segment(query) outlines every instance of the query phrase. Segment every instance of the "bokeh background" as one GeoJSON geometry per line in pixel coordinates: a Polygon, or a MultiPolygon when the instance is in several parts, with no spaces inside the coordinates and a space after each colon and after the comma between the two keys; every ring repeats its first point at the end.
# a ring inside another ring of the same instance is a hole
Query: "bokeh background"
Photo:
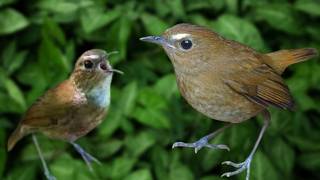
{"type": "MultiPolygon", "coordinates": [[[[221,122],[211,120],[192,109],[180,95],[177,89],[172,66],[161,48],[138,40],[141,36],[161,34],[166,28],[180,22],[187,22],[207,26],[228,38],[242,42],[262,52],[268,52],[288,48],[311,47],[320,49],[320,0],[314,0],[173,0],[4,0],[0,0],[0,160],[0,179],[9,180],[27,180],[44,179],[40,162],[30,136],[19,142],[12,152],[6,152],[6,140],[27,108],[44,92],[68,77],[78,56],[88,49],[99,48],[109,51],[120,51],[109,58],[113,66],[125,72],[124,76],[116,75],[112,84],[112,105],[109,115],[97,129],[78,141],[86,150],[101,160],[102,166],[94,165],[95,173],[90,173],[82,159],[69,144],[47,138],[39,134],[38,138],[48,164],[53,174],[60,180],[96,180],[105,179],[146,180],[156,179],[163,180],[219,180],[222,173],[234,169],[219,164],[223,161],[228,160],[240,162],[246,158],[254,144],[262,124],[262,119],[253,119],[232,127],[214,139],[212,143],[224,143],[230,146],[231,152],[204,149],[195,154],[193,149],[170,149],[174,141],[194,141],[222,126],[221,122]]],[[[292,92],[297,104],[296,110],[292,112],[272,109],[272,121],[253,160],[251,168],[251,179],[257,180],[294,179],[320,179],[320,57],[292,66],[284,73],[284,77],[292,92]]],[[[229,179],[244,179],[244,173],[229,179]]]]}

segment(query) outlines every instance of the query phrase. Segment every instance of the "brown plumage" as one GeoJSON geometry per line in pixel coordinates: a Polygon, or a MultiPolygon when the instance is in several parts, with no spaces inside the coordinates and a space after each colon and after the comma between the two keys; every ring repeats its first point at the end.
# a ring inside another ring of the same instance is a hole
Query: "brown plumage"
{"type": "MultiPolygon", "coordinates": [[[[238,168],[238,171],[223,174],[225,176],[231,176],[243,171],[245,168],[249,172],[250,162],[255,151],[268,124],[270,116],[266,108],[272,106],[283,109],[292,109],[294,106],[294,101],[287,86],[281,76],[283,72],[289,65],[309,59],[317,55],[317,51],[312,48],[308,48],[289,50],[283,50],[267,54],[262,54],[247,46],[235,41],[225,39],[218,34],[207,28],[200,26],[188,24],[178,24],[166,30],[162,36],[150,36],[141,38],[141,40],[154,43],[161,45],[169,57],[173,65],[176,76],[179,89],[182,95],[192,107],[208,117],[216,120],[233,123],[237,123],[242,122],[262,113],[265,119],[265,124],[261,131],[260,135],[252,152],[245,162],[241,164],[237,164],[230,162],[225,163],[238,168]]],[[[194,147],[196,152],[203,147],[217,148],[222,149],[229,149],[225,146],[209,145],[207,141],[215,135],[211,134],[193,143],[177,142],[172,147],[194,147]]],[[[249,179],[249,173],[247,174],[247,179],[249,179]]]]}
{"type": "MultiPolygon", "coordinates": [[[[73,72],[68,79],[64,81],[56,87],[49,90],[32,105],[24,115],[15,131],[13,132],[8,141],[8,151],[10,151],[21,138],[31,133],[40,132],[51,138],[70,142],[82,156],[91,169],[90,162],[93,161],[98,161],[93,157],[87,153],[78,145],[73,142],[84,135],[85,135],[101,123],[107,113],[110,102],[110,88],[113,72],[120,72],[112,68],[107,60],[108,55],[105,51],[97,49],[85,51],[77,61],[73,72]]],[[[48,179],[53,179],[47,171],[46,167],[44,167],[48,179]]]]}

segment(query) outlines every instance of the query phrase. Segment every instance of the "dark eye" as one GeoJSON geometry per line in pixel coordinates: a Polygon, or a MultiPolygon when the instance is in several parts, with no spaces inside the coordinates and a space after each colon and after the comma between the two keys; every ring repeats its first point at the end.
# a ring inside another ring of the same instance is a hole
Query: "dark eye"
{"type": "Polygon", "coordinates": [[[186,40],[182,40],[180,43],[181,47],[185,50],[187,50],[191,48],[192,46],[192,41],[188,39],[184,39],[186,40]]]}
{"type": "Polygon", "coordinates": [[[84,67],[87,69],[91,69],[93,67],[93,63],[89,60],[85,60],[87,61],[84,61],[84,67]]]}

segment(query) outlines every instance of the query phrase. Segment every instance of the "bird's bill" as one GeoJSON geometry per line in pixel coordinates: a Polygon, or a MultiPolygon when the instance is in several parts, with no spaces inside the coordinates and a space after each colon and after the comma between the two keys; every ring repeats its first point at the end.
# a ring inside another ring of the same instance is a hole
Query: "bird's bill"
{"type": "Polygon", "coordinates": [[[107,71],[112,72],[113,72],[123,75],[125,73],[121,71],[116,69],[112,69],[107,71]]]}
{"type": "Polygon", "coordinates": [[[166,43],[166,40],[161,36],[146,36],[148,37],[143,37],[139,39],[142,41],[143,41],[157,44],[162,45],[166,43]]]}
{"type": "Polygon", "coordinates": [[[168,47],[175,48],[162,36],[146,36],[148,37],[143,37],[139,39],[142,41],[143,41],[157,44],[162,46],[166,46],[168,47]]]}

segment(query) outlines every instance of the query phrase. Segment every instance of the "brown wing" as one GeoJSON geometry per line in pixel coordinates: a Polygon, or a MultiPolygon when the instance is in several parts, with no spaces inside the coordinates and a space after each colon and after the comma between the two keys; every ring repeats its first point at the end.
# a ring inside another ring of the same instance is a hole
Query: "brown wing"
{"type": "Polygon", "coordinates": [[[21,122],[21,125],[23,125],[33,129],[42,128],[53,126],[57,125],[67,114],[71,107],[74,103],[74,95],[75,91],[73,88],[73,84],[69,81],[65,81],[59,85],[55,88],[49,90],[32,105],[26,113],[21,122]]]}
{"type": "Polygon", "coordinates": [[[7,147],[9,152],[13,148],[18,141],[26,135],[42,128],[49,128],[57,125],[63,123],[66,119],[65,117],[71,109],[74,104],[75,104],[74,99],[74,94],[75,92],[73,84],[67,80],[62,83],[55,88],[48,91],[33,104],[26,113],[20,122],[18,126],[12,134],[8,140],[8,145],[7,147]]]}
{"type": "Polygon", "coordinates": [[[294,105],[293,99],[290,93],[288,88],[283,81],[280,75],[275,72],[271,67],[263,63],[258,59],[264,57],[254,56],[249,56],[243,59],[239,58],[234,60],[233,66],[228,67],[231,73],[225,73],[223,81],[232,89],[248,98],[249,100],[265,107],[272,106],[284,109],[292,109],[294,105]]]}

